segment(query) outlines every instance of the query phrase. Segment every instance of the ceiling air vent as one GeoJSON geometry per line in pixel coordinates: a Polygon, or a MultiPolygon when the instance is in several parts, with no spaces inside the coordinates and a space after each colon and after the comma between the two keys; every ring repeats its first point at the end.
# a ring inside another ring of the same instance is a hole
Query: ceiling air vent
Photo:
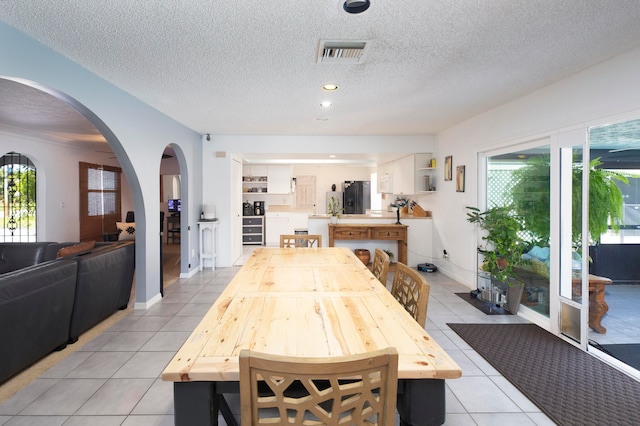
{"type": "Polygon", "coordinates": [[[351,41],[329,40],[320,40],[317,63],[355,64],[360,63],[364,60],[364,55],[368,47],[368,41],[351,41]]]}

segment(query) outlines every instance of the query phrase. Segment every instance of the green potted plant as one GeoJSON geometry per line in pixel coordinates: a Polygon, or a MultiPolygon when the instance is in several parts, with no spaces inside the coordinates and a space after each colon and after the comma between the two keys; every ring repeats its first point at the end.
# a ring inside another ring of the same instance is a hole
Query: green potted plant
{"type": "Polygon", "coordinates": [[[382,251],[384,251],[389,257],[390,261],[390,263],[394,263],[394,255],[393,251],[386,249],[382,251]]]}
{"type": "MultiPolygon", "coordinates": [[[[510,193],[515,211],[523,220],[524,228],[532,234],[533,243],[548,247],[550,234],[550,161],[548,156],[532,157],[522,168],[514,172],[510,186],[510,193]]],[[[602,163],[598,157],[589,162],[589,241],[598,244],[601,235],[607,231],[609,226],[615,231],[619,230],[623,217],[623,196],[616,182],[628,183],[627,177],[621,173],[601,168],[602,163]]],[[[581,188],[583,165],[576,162],[573,167],[572,222],[572,241],[575,248],[579,250],[582,239],[581,225],[582,197],[581,188]]]]}
{"type": "Polygon", "coordinates": [[[493,285],[500,283],[507,284],[507,302],[508,310],[513,313],[517,312],[524,285],[516,277],[515,267],[523,261],[521,257],[524,245],[519,234],[522,230],[522,220],[516,216],[511,206],[496,206],[484,211],[474,207],[467,207],[467,221],[478,225],[486,233],[482,237],[484,244],[477,249],[483,256],[483,262],[480,269],[487,273],[491,279],[493,285]],[[510,289],[515,285],[514,291],[510,289]]]}
{"type": "Polygon", "coordinates": [[[344,211],[344,209],[340,207],[340,203],[337,197],[335,196],[331,196],[327,207],[327,211],[331,216],[331,223],[337,223],[337,219],[340,217],[340,213],[344,211]]]}

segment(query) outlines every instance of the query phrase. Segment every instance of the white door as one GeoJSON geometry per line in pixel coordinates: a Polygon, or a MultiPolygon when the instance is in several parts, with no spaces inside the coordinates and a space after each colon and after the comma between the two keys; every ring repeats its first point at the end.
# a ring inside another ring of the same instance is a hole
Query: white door
{"type": "Polygon", "coordinates": [[[232,256],[233,264],[243,256],[242,237],[242,164],[238,159],[233,158],[231,162],[231,180],[232,184],[231,193],[231,200],[232,206],[231,217],[232,223],[230,224],[231,228],[232,242],[232,256]]]}
{"type": "Polygon", "coordinates": [[[587,343],[589,298],[588,293],[588,271],[587,256],[583,256],[582,265],[578,268],[573,261],[574,249],[588,254],[588,239],[583,239],[581,248],[574,248],[572,238],[572,226],[582,230],[582,235],[588,235],[588,202],[581,203],[582,213],[576,216],[573,211],[575,205],[572,201],[574,194],[580,194],[583,200],[588,200],[588,167],[582,167],[589,164],[588,151],[586,141],[586,132],[579,130],[558,135],[557,161],[552,166],[552,170],[557,170],[559,183],[555,188],[559,188],[555,195],[559,209],[552,209],[559,214],[559,220],[554,220],[552,211],[552,224],[557,224],[556,232],[551,235],[557,235],[559,260],[556,264],[558,268],[559,285],[556,303],[551,303],[551,318],[558,318],[558,333],[586,350],[587,343]],[[574,220],[582,222],[574,224],[574,220]]]}

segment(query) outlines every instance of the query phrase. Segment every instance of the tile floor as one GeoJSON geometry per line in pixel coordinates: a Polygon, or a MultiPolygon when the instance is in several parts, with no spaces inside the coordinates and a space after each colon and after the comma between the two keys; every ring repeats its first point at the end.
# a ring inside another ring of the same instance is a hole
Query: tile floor
{"type": "MultiPolygon", "coordinates": [[[[166,289],[164,299],[148,310],[133,312],[79,350],[73,353],[0,405],[0,425],[10,426],[25,425],[106,426],[117,425],[130,426],[173,425],[172,384],[159,379],[163,369],[231,279],[239,267],[203,271],[189,279],[180,280],[166,289]]],[[[450,322],[488,323],[493,322],[525,322],[516,316],[486,316],[453,293],[466,291],[465,287],[437,272],[425,274],[431,288],[426,329],[463,369],[463,378],[447,381],[446,425],[553,425],[547,417],[450,329],[446,324],[450,322]]],[[[230,400],[230,404],[237,413],[238,400],[230,400]]]]}

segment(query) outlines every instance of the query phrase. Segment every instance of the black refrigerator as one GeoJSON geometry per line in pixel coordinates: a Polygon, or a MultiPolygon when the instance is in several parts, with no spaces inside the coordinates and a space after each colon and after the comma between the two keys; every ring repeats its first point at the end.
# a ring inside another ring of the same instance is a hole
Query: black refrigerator
{"type": "Polygon", "coordinates": [[[344,183],[343,206],[345,214],[365,214],[366,210],[371,208],[371,198],[370,181],[345,181],[344,183]]]}

